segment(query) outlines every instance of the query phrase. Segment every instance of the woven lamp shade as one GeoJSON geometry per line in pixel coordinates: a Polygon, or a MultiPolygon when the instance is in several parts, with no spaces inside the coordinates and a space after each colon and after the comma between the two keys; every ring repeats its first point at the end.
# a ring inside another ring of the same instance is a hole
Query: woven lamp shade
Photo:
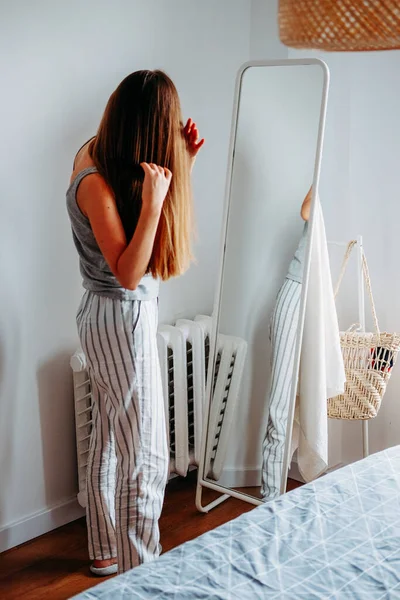
{"type": "Polygon", "coordinates": [[[400,0],[279,0],[279,22],[280,38],[283,44],[290,47],[297,48],[317,49],[325,51],[373,51],[395,49],[400,49],[400,0]]]}

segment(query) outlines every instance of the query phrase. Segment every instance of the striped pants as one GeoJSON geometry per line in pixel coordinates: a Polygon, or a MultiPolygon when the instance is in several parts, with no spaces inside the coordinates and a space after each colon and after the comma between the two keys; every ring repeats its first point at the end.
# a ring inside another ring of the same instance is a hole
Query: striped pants
{"type": "Polygon", "coordinates": [[[157,300],[145,301],[123,301],[110,299],[86,292],[82,300],[77,316],[78,329],[83,350],[87,359],[93,395],[93,423],[87,471],[87,522],[90,559],[102,560],[118,556],[118,568],[120,573],[158,557],[160,549],[158,521],[161,513],[168,472],[169,456],[166,437],[166,425],[156,339],[158,315],[157,300]]]}
{"type": "Polygon", "coordinates": [[[262,448],[262,496],[265,501],[273,499],[280,495],[284,454],[293,372],[295,347],[297,334],[302,284],[286,279],[278,295],[274,311],[271,320],[270,336],[272,348],[272,369],[267,430],[262,448]]]}

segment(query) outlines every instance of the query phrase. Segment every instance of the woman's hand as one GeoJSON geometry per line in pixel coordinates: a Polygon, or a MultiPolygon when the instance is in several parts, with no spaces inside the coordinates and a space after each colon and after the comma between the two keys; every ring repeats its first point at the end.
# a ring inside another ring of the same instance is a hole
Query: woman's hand
{"type": "Polygon", "coordinates": [[[149,164],[144,162],[140,165],[143,169],[145,174],[143,183],[142,194],[142,207],[155,212],[157,211],[161,212],[162,207],[168,191],[172,177],[172,172],[168,169],[151,163],[149,164]]]}
{"type": "Polygon", "coordinates": [[[188,151],[193,164],[198,152],[205,142],[205,138],[199,139],[199,133],[196,124],[189,118],[183,130],[183,132],[187,145],[188,151]]]}

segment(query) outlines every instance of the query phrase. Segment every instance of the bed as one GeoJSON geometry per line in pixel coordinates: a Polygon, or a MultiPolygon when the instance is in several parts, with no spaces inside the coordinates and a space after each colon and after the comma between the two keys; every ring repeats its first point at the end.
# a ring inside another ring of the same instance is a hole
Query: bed
{"type": "Polygon", "coordinates": [[[327,598],[367,600],[400,598],[400,447],[394,447],[327,475],[314,482],[287,494],[185,544],[160,557],[157,561],[144,565],[99,585],[77,596],[80,600],[117,598],[136,599],[160,599],[190,600],[194,599],[241,600],[262,598],[319,600],[327,598]]]}

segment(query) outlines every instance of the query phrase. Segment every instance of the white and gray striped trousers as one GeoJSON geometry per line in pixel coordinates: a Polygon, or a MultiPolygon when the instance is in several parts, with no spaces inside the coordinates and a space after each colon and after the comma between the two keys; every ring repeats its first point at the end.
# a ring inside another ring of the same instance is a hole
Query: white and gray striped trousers
{"type": "Polygon", "coordinates": [[[262,448],[262,496],[265,501],[276,498],[280,493],[288,417],[294,361],[294,357],[298,326],[300,304],[302,284],[286,278],[284,283],[279,292],[271,321],[270,337],[272,348],[272,372],[269,403],[269,409],[267,429],[262,448]]]}
{"type": "Polygon", "coordinates": [[[91,559],[103,560],[117,556],[119,573],[158,557],[160,549],[158,521],[161,513],[168,472],[169,455],[167,446],[165,414],[156,339],[158,319],[157,300],[143,301],[124,301],[107,298],[86,291],[76,317],[83,351],[87,359],[93,395],[93,423],[87,471],[87,517],[89,552],[91,559]]]}

